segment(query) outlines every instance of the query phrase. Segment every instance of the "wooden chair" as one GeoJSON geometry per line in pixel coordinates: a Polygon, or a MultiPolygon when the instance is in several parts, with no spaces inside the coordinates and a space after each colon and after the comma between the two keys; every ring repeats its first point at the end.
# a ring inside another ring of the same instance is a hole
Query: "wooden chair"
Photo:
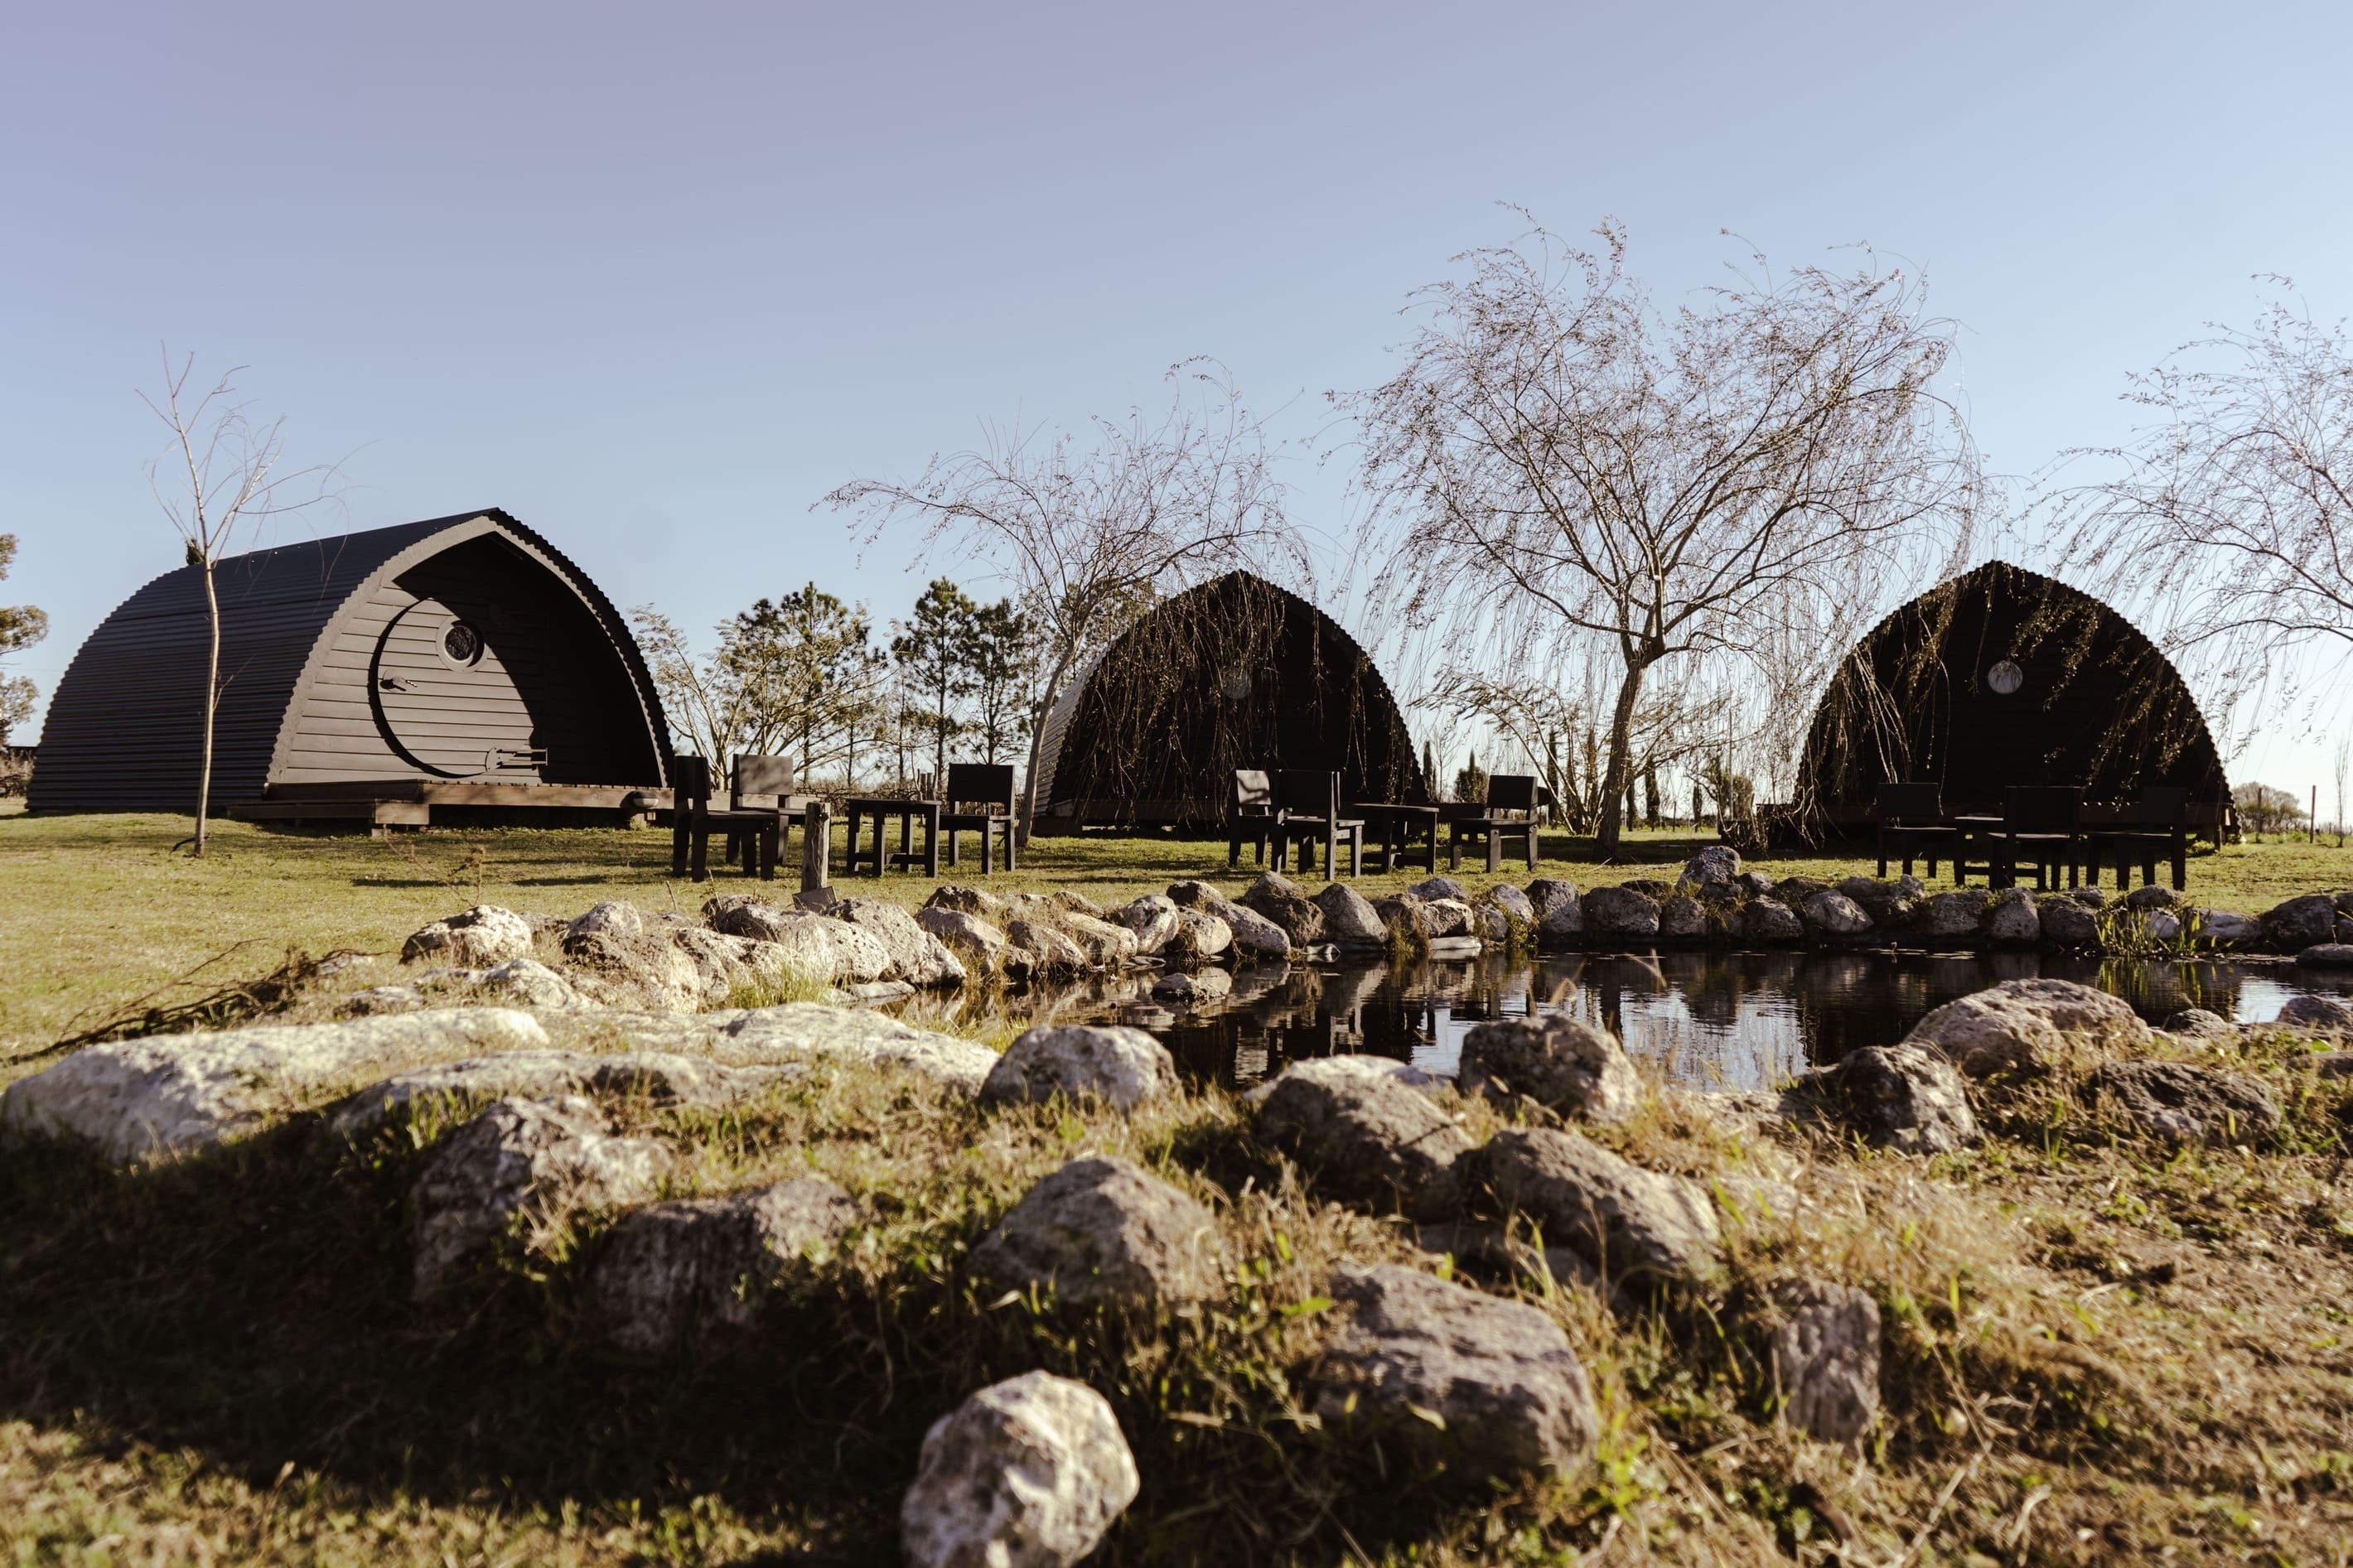
{"type": "Polygon", "coordinates": [[[1335,880],[1339,875],[1337,854],[1340,844],[1346,841],[1351,850],[1351,876],[1362,876],[1364,821],[1343,817],[1339,773],[1316,770],[1283,769],[1276,774],[1276,811],[1272,827],[1274,869],[1280,872],[1289,869],[1289,850],[1294,842],[1308,847],[1298,868],[1305,872],[1313,858],[1312,847],[1320,840],[1324,847],[1324,875],[1335,880]]]}
{"type": "Polygon", "coordinates": [[[1229,869],[1239,868],[1240,846],[1247,840],[1255,842],[1255,864],[1265,865],[1276,816],[1273,788],[1268,771],[1253,769],[1234,770],[1229,816],[1229,869]]]}
{"type": "Polygon", "coordinates": [[[713,783],[709,760],[684,754],[673,758],[672,876],[688,876],[696,882],[708,880],[707,852],[709,836],[716,828],[723,839],[743,834],[744,868],[748,875],[755,869],[763,878],[773,878],[781,839],[782,816],[775,810],[743,810],[712,807],[713,783]]]}
{"type": "Polygon", "coordinates": [[[1008,872],[1016,868],[1014,838],[1016,779],[1011,764],[951,763],[948,768],[938,827],[946,837],[946,863],[952,868],[959,865],[959,832],[976,831],[980,834],[983,875],[994,874],[993,847],[1000,835],[1004,841],[1004,866],[1008,872]],[[959,811],[958,806],[978,806],[978,811],[959,811]]]}
{"type": "MultiPolygon", "coordinates": [[[[799,824],[806,831],[807,799],[791,794],[797,780],[793,762],[789,757],[736,753],[730,760],[729,812],[771,812],[776,815],[777,856],[780,859],[791,827],[799,824]]],[[[732,828],[727,837],[728,859],[733,863],[756,844],[752,835],[732,828]]]]}
{"type": "Polygon", "coordinates": [[[2033,867],[2038,890],[2049,890],[2053,871],[2065,868],[2069,886],[2076,885],[2085,846],[2080,826],[2081,789],[2073,786],[2010,786],[2006,788],[2002,827],[1987,837],[1991,850],[1990,879],[1996,887],[2015,886],[2017,869],[2023,864],[2033,867]]]}
{"type": "Polygon", "coordinates": [[[1960,877],[1959,830],[1945,818],[1940,785],[1933,783],[1891,783],[1878,784],[1873,813],[1876,820],[1877,876],[1886,879],[1891,858],[1900,860],[1904,875],[1912,875],[1915,858],[1925,855],[1927,875],[1934,879],[1940,858],[1954,862],[1957,879],[1960,877]]]}
{"type": "Polygon", "coordinates": [[[1539,783],[1535,775],[1490,775],[1483,801],[1476,812],[1447,816],[1450,868],[1460,869],[1465,839],[1483,841],[1487,871],[1499,873],[1507,841],[1520,840],[1528,869],[1535,870],[1539,860],[1537,812],[1539,783]]]}
{"type": "Polygon", "coordinates": [[[2130,867],[2137,862],[2142,868],[2144,885],[2154,885],[2159,858],[2170,861],[2171,885],[2177,891],[2186,889],[2186,859],[2189,812],[2189,789],[2177,786],[2144,786],[2120,824],[2088,834],[2086,855],[2093,886],[2097,886],[2103,855],[2114,857],[2119,889],[2130,887],[2130,867]]]}

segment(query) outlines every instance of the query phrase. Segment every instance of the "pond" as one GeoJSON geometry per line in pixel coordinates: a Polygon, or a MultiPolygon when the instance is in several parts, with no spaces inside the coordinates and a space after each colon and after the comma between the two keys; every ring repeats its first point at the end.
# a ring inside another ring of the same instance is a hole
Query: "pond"
{"type": "Polygon", "coordinates": [[[1231,994],[1202,1007],[1174,1010],[1149,1000],[1150,977],[1097,983],[1037,999],[1039,1021],[1134,1023],[1164,1039],[1188,1077],[1243,1089],[1299,1058],[1352,1052],[1383,1055],[1451,1075],[1466,1032],[1482,1020],[1563,1012],[1609,1028],[1637,1058],[1657,1062],[1670,1078],[1701,1087],[1759,1088],[1862,1047],[1895,1043],[1931,1008],[2006,980],[2042,976],[2079,981],[2121,995],[2155,1025],[2192,1005],[2238,1022],[2267,1022],[2297,992],[2330,990],[2329,984],[2281,962],[2106,959],[2034,953],[1681,952],[1557,954],[1514,961],[1493,953],[1463,963],[1399,962],[1355,965],[1270,965],[1239,971],[1231,994]]]}

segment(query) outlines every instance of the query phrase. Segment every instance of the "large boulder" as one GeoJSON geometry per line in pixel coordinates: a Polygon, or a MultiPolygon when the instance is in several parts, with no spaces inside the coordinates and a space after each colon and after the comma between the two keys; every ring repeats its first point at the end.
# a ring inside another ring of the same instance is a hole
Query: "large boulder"
{"type": "Polygon", "coordinates": [[[916,1475],[901,1504],[901,1544],[910,1568],[1069,1568],[1092,1553],[1141,1487],[1136,1466],[1110,1405],[1089,1386],[1038,1370],[982,1389],[929,1428],[922,1447],[916,1475]]]}
{"type": "Polygon", "coordinates": [[[2330,971],[2353,970],[2353,943],[2329,942],[2308,947],[2297,953],[2295,961],[2299,967],[2330,971]]]}
{"type": "Polygon", "coordinates": [[[1123,926],[1116,925],[1076,909],[1062,909],[1056,924],[1085,952],[1090,966],[1103,969],[1124,968],[1136,960],[1139,950],[1135,933],[1123,926]]]}
{"type": "Polygon", "coordinates": [[[879,900],[850,896],[833,907],[828,917],[848,924],[877,940],[889,955],[889,964],[881,977],[926,989],[961,985],[967,977],[964,964],[938,938],[917,922],[913,915],[898,905],[879,900]]]}
{"type": "Polygon", "coordinates": [[[1113,921],[1132,931],[1136,936],[1138,954],[1148,957],[1158,956],[1183,929],[1179,908],[1164,895],[1146,895],[1134,900],[1115,913],[1113,921]]]}
{"type": "Polygon", "coordinates": [[[1489,889],[1483,896],[1486,900],[1522,926],[1533,928],[1536,921],[1536,911],[1533,900],[1520,889],[1506,882],[1489,889]]]}
{"type": "Polygon", "coordinates": [[[1826,1094],[1845,1123],[1871,1143],[1911,1153],[1947,1152],[1978,1142],[1978,1131],[1961,1077],[1940,1056],[1909,1044],[1854,1050],[1831,1068],[1806,1075],[1800,1084],[1826,1094]]]}
{"type": "Polygon", "coordinates": [[[1742,872],[1741,857],[1734,847],[1725,844],[1705,846],[1687,861],[1682,874],[1683,879],[1694,884],[1736,884],[1742,872]]]}
{"type": "Polygon", "coordinates": [[[1715,1205],[1705,1187],[1686,1178],[1645,1171],[1570,1130],[1509,1128],[1497,1133],[1465,1163],[1465,1184],[1501,1212],[1525,1215],[1540,1224],[1547,1244],[1568,1247],[1608,1279],[1688,1281],[1712,1277],[1719,1262],[1720,1236],[1715,1205]]]}
{"type": "Polygon", "coordinates": [[[2040,903],[2038,912],[2042,939],[2055,945],[2074,951],[2096,952],[2104,945],[2098,910],[2077,900],[2052,899],[2040,903]]]}
{"type": "Polygon", "coordinates": [[[1011,911],[1008,901],[1001,896],[983,889],[964,885],[944,883],[935,888],[926,901],[925,908],[939,909],[973,915],[1000,925],[1011,911]]]}
{"type": "Polygon", "coordinates": [[[1089,1156],[1072,1161],[1035,1184],[974,1249],[971,1264],[979,1277],[1002,1289],[1039,1289],[1063,1303],[1157,1310],[1195,1304],[1216,1295],[1221,1288],[1219,1251],[1212,1215],[1194,1198],[1123,1159],[1089,1156]]]}
{"type": "Polygon", "coordinates": [[[2038,901],[2031,890],[2015,888],[2002,890],[1994,900],[1985,923],[1988,941],[1999,946],[2022,947],[2038,945],[2044,936],[2038,901]]]}
{"type": "Polygon", "coordinates": [[[660,1202],[631,1211],[614,1226],[586,1275],[584,1317],[590,1333],[630,1355],[660,1356],[742,1334],[752,1326],[775,1277],[837,1241],[859,1220],[857,1206],[842,1189],[823,1178],[805,1177],[729,1196],[660,1202]]]}
{"type": "Polygon", "coordinates": [[[2249,949],[2259,945],[2263,938],[2260,921],[2241,912],[2207,908],[2185,911],[2193,918],[2202,944],[2215,949],[2249,949]]]}
{"type": "Polygon", "coordinates": [[[976,1093],[1000,1061],[998,1054],[978,1041],[917,1028],[871,1010],[797,1002],[726,1015],[710,1015],[718,1023],[720,1047],[748,1065],[767,1066],[824,1063],[884,1067],[907,1071],[965,1093],[976,1093]]]}
{"type": "Polygon", "coordinates": [[[1374,909],[1392,942],[1405,947],[1417,947],[1426,944],[1431,934],[1426,902],[1409,893],[1398,893],[1374,900],[1374,909]]]}
{"type": "Polygon", "coordinates": [[[649,1198],[670,1163],[666,1149],[650,1139],[615,1137],[593,1103],[576,1096],[544,1101],[509,1098],[495,1103],[434,1145],[412,1183],[415,1296],[421,1301],[438,1296],[491,1258],[520,1226],[526,1248],[538,1251],[549,1231],[578,1208],[619,1206],[649,1198]]]}
{"type": "Polygon", "coordinates": [[[914,918],[919,925],[955,954],[969,973],[997,973],[1005,968],[1009,944],[1007,933],[983,916],[941,906],[928,906],[917,911],[914,918]]]}
{"type": "Polygon", "coordinates": [[[1588,890],[1582,897],[1583,930],[1588,936],[1610,941],[1642,940],[1659,934],[1659,906],[1656,900],[1637,890],[1625,887],[1601,886],[1588,890]]]}
{"type": "Polygon", "coordinates": [[[1583,931],[1582,900],[1575,883],[1556,879],[1542,878],[1532,880],[1525,890],[1533,910],[1536,936],[1540,942],[1560,944],[1574,942],[1583,931]]]}
{"type": "Polygon", "coordinates": [[[1435,874],[1409,887],[1407,890],[1427,902],[1441,900],[1451,900],[1467,902],[1470,895],[1462,882],[1450,876],[1435,874]]]}
{"type": "Polygon", "coordinates": [[[1932,940],[1955,941],[1973,940],[1980,931],[1992,895],[1983,888],[1962,888],[1934,895],[1926,900],[1915,918],[1920,934],[1932,940]]]}
{"type": "Polygon", "coordinates": [[[638,1096],[653,1105],[716,1108],[738,1102],[797,1074],[796,1068],[775,1066],[731,1066],[702,1058],[657,1051],[613,1053],[525,1049],[429,1065],[397,1073],[352,1094],[326,1114],[325,1128],[333,1137],[355,1142],[426,1107],[470,1104],[511,1097],[549,1100],[589,1092],[638,1096]]]}
{"type": "Polygon", "coordinates": [[[1668,897],[1660,907],[1658,934],[1663,940],[1691,942],[1704,938],[1710,930],[1706,908],[1697,898],[1683,893],[1668,897]]]}
{"type": "Polygon", "coordinates": [[[1784,1282],[1767,1294],[1774,1317],[1767,1350],[1769,1371],[1781,1399],[1783,1415],[1791,1426],[1826,1442],[1846,1444],[1858,1440],[1874,1422],[1880,1405],[1881,1317],[1875,1300],[1853,1287],[1814,1279],[1784,1282]]]}
{"type": "Polygon", "coordinates": [[[2326,894],[2311,894],[2287,900],[2264,912],[2260,919],[2264,941],[2276,951],[2291,952],[2335,940],[2337,910],[2332,897],[2326,894]]]}
{"type": "Polygon", "coordinates": [[[1804,924],[1795,911],[1778,899],[1760,895],[1751,898],[1740,911],[1740,934],[1746,941],[1757,942],[1788,942],[1801,940],[1804,934],[1804,924]]]}
{"type": "Polygon", "coordinates": [[[1860,904],[1841,891],[1825,888],[1806,896],[1797,910],[1808,933],[1818,939],[1833,942],[1848,941],[1867,934],[1873,928],[1872,917],[1860,904]]]}
{"type": "Polygon", "coordinates": [[[1091,1100],[1124,1111],[1178,1088],[1176,1066],[1166,1047],[1145,1031],[1127,1026],[1066,1026],[1031,1028],[1020,1035],[997,1061],[981,1088],[980,1098],[988,1104],[1040,1102],[1059,1094],[1072,1100],[1091,1100]]]}
{"type": "Polygon", "coordinates": [[[2281,1111],[2269,1091],[2257,1079],[2183,1062],[2143,1060],[2105,1064],[2085,1079],[2086,1095],[2107,1095],[2128,1118],[2152,1135],[2187,1143],[2253,1143],[2266,1141],[2277,1131],[2281,1111]]]}
{"type": "Polygon", "coordinates": [[[782,910],[754,895],[739,893],[717,895],[705,901],[701,910],[705,924],[722,933],[766,942],[778,941],[786,928],[807,917],[804,911],[782,910]]]}
{"type": "MultiPolygon", "coordinates": [[[[1211,897],[1187,908],[1189,913],[1224,925],[1235,956],[1245,961],[1269,961],[1287,959],[1292,948],[1289,935],[1280,925],[1254,910],[1219,897],[1211,897]]],[[[1201,931],[1206,939],[1215,936],[1211,928],[1188,921],[1188,929],[1201,931]]]]}
{"type": "Polygon", "coordinates": [[[2311,994],[2300,994],[2288,998],[2276,1016],[2275,1023],[2287,1027],[2335,1031],[2353,1030],[2353,1005],[2339,998],[2311,994]]]}
{"type": "MultiPolygon", "coordinates": [[[[1235,928],[1227,919],[1203,909],[1184,909],[1176,910],[1176,932],[1161,949],[1161,955],[1171,963],[1201,963],[1214,962],[1235,946],[1235,928]]],[[[1289,938],[1285,936],[1283,952],[1287,956],[1289,938]]]]}
{"type": "Polygon", "coordinates": [[[667,928],[625,900],[603,900],[569,923],[561,939],[561,949],[575,965],[609,982],[637,991],[656,1007],[677,1012],[697,1011],[706,1000],[706,983],[692,956],[671,940],[667,928]]]}
{"type": "Polygon", "coordinates": [[[1052,979],[1075,975],[1093,967],[1086,951],[1054,922],[1045,919],[1016,918],[1008,922],[1008,968],[1017,967],[1033,978],[1052,979]]]}
{"type": "Polygon", "coordinates": [[[1388,942],[1388,931],[1373,905],[1354,889],[1335,880],[1319,892],[1314,900],[1322,916],[1324,934],[1328,940],[1344,944],[1361,946],[1383,946],[1388,942]]]}
{"type": "Polygon", "coordinates": [[[400,957],[404,963],[427,959],[469,968],[486,968],[532,954],[533,943],[533,926],[524,917],[501,907],[480,904],[455,915],[432,922],[409,936],[404,942],[400,957]]]}
{"type": "Polygon", "coordinates": [[[1438,940],[1481,935],[1472,905],[1461,900],[1442,898],[1423,900],[1420,905],[1429,938],[1438,940]]]}
{"type": "Polygon", "coordinates": [[[1208,881],[1195,879],[1181,880],[1170,885],[1166,892],[1171,900],[1181,908],[1193,908],[1227,900],[1219,889],[1208,881]]]}
{"type": "Polygon", "coordinates": [[[1305,947],[1323,940],[1324,926],[1323,911],[1298,886],[1278,873],[1267,871],[1255,879],[1240,902],[1282,928],[1293,947],[1305,947]]]}
{"type": "Polygon", "coordinates": [[[2037,1072],[2075,1052],[2105,1054],[2144,1051],[2153,1039],[2148,1026],[2122,998],[2095,988],[2063,979],[2010,980],[1938,1006],[1924,1016],[1907,1036],[1905,1044],[1936,1052],[1972,1078],[2037,1072]]]}
{"type": "Polygon", "coordinates": [[[1588,1376],[1560,1327],[1535,1306],[1502,1300],[1398,1265],[1346,1265],[1335,1270],[1328,1292],[1346,1316],[1308,1376],[1311,1405],[1328,1427],[1377,1420],[1399,1442],[1445,1468],[1451,1479],[1469,1484],[1568,1468],[1590,1452],[1601,1427],[1588,1376]]]}
{"type": "Polygon", "coordinates": [[[550,1039],[538,1018],[517,1009],[469,1007],[408,1012],[335,1023],[164,1036],[86,1047],[10,1085],[0,1096],[0,1133],[82,1139],[116,1164],[192,1154],[257,1132],[284,1112],[419,1063],[472,1052],[545,1048],[550,1039]]]}
{"type": "Polygon", "coordinates": [[[1296,1063],[1276,1079],[1255,1107],[1254,1128],[1260,1140],[1293,1158],[1319,1191],[1334,1197],[1418,1217],[1440,1217],[1457,1199],[1454,1163],[1472,1147],[1469,1138],[1430,1097],[1393,1079],[1329,1065],[1345,1058],[1296,1063]]]}
{"type": "Polygon", "coordinates": [[[1606,1032],[1565,1015],[1550,1013],[1535,1016],[1491,1021],[1472,1027],[1461,1047],[1460,1079],[1462,1092],[1522,1097],[1565,1115],[1597,1122],[1621,1122],[1632,1115],[1642,1097],[1642,1082],[1619,1042],[1606,1032]]]}

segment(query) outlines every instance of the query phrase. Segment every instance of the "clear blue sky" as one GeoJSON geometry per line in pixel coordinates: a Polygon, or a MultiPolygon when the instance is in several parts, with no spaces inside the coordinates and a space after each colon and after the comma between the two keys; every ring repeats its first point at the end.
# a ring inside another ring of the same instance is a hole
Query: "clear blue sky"
{"type": "MultiPolygon", "coordinates": [[[[1512,200],[1567,232],[1615,214],[1631,227],[1637,266],[1667,300],[1717,277],[1731,228],[1785,262],[1863,239],[1926,268],[1939,308],[1964,323],[1961,384],[1992,463],[2013,472],[2122,430],[2121,378],[2212,320],[2252,316],[2259,271],[2291,274],[2320,314],[2353,311],[2353,122],[2346,115],[2353,11],[2340,6],[1076,6],[42,5],[0,12],[0,530],[20,535],[19,566],[0,595],[51,612],[49,642],[11,664],[47,688],[106,610],[178,556],[142,477],[160,432],[132,394],[155,383],[157,340],[250,369],[242,386],[261,410],[284,413],[295,459],[343,459],[354,528],[497,503],[558,540],[623,604],[654,601],[698,631],[756,595],[812,579],[892,616],[920,586],[893,558],[858,561],[839,521],[808,505],[852,474],[901,472],[974,437],[980,417],[1071,420],[1151,395],[1170,361],[1213,353],[1297,436],[1324,421],[1321,394],[1381,374],[1404,296],[1463,247],[1513,237],[1512,200]]],[[[1331,531],[1342,524],[1339,476],[1301,465],[1294,510],[1331,531]]],[[[2300,789],[2318,752],[2294,747],[2270,769],[2300,789]]]]}

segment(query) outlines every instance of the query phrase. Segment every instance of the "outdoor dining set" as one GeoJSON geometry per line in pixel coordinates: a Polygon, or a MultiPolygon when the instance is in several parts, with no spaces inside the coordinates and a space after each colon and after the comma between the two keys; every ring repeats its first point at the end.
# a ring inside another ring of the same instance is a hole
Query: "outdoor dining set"
{"type": "Polygon", "coordinates": [[[1874,807],[1878,874],[1884,879],[1893,861],[1908,876],[1917,858],[1934,879],[1940,862],[1950,863],[1956,886],[1978,872],[1995,888],[2014,887],[2021,871],[2031,870],[2038,889],[2049,889],[2063,873],[2067,886],[2098,886],[2103,867],[2114,866],[2118,887],[2128,886],[2131,868],[2139,867],[2145,884],[2155,884],[2160,863],[2169,866],[2172,888],[2186,887],[2188,844],[2192,828],[2219,829],[2218,807],[2194,805],[2186,788],[2148,786],[2124,801],[2094,802],[2077,786],[2018,785],[2006,788],[2000,809],[1947,811],[1939,785],[1932,783],[1888,783],[1878,786],[1874,807]]]}
{"type": "Polygon", "coordinates": [[[1435,872],[1442,829],[1451,868],[1460,868],[1465,845],[1480,847],[1489,873],[1501,870],[1505,848],[1516,845],[1532,870],[1538,862],[1538,810],[1549,801],[1535,775],[1490,775],[1482,801],[1440,805],[1345,800],[1336,771],[1242,769],[1234,771],[1229,814],[1229,867],[1239,867],[1243,844],[1254,845],[1257,862],[1282,873],[1291,869],[1294,849],[1302,873],[1313,869],[1316,847],[1322,846],[1324,876],[1340,876],[1340,849],[1347,847],[1349,876],[1365,875],[1367,836],[1374,841],[1370,859],[1377,874],[1417,867],[1435,872]]]}

